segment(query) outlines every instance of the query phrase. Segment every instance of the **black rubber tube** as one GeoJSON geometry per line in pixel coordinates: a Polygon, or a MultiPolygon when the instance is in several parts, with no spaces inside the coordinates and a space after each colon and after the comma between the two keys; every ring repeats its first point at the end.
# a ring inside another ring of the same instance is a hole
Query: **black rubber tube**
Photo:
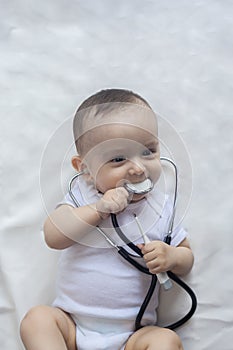
{"type": "MultiPolygon", "coordinates": [[[[135,330],[142,328],[141,322],[146,309],[152,297],[155,287],[156,287],[157,279],[156,275],[150,273],[149,270],[138,263],[132,258],[130,256],[126,250],[122,247],[117,247],[119,248],[118,253],[126,260],[131,264],[137,268],[142,272],[152,276],[151,283],[145,298],[142,304],[136,317],[135,324],[135,330]]],[[[164,327],[173,330],[181,326],[189,320],[193,315],[196,310],[197,306],[197,299],[195,294],[189,286],[176,275],[170,271],[166,272],[170,278],[181,287],[188,293],[191,299],[191,307],[188,313],[178,321],[174,323],[164,327]]],[[[141,256],[143,256],[140,249],[130,241],[125,235],[120,228],[115,214],[111,214],[112,223],[117,233],[122,240],[135,252],[141,256]]],[[[170,245],[170,235],[165,242],[170,245]]]]}

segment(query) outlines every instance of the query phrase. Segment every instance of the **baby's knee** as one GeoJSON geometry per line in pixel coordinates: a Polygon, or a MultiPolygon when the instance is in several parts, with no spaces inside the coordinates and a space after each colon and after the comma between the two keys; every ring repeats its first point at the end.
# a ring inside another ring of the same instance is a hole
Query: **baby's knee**
{"type": "Polygon", "coordinates": [[[174,331],[164,328],[152,326],[142,328],[133,334],[129,339],[126,346],[125,350],[132,350],[136,348],[142,350],[183,350],[183,346],[179,337],[174,331]]]}
{"type": "Polygon", "coordinates": [[[148,332],[148,338],[147,336],[148,342],[148,347],[145,349],[152,350],[158,349],[163,350],[183,350],[183,348],[180,337],[173,331],[165,328],[160,328],[158,327],[153,330],[148,332]]]}
{"type": "Polygon", "coordinates": [[[52,316],[51,309],[49,306],[45,306],[41,305],[40,306],[36,306],[29,310],[24,317],[21,322],[20,327],[20,334],[22,339],[26,336],[31,333],[33,329],[38,329],[38,327],[50,318],[51,321],[52,316]]]}
{"type": "Polygon", "coordinates": [[[164,348],[169,350],[170,349],[179,350],[183,350],[183,348],[181,340],[179,336],[173,331],[166,329],[164,329],[164,343],[165,347],[164,348]]]}

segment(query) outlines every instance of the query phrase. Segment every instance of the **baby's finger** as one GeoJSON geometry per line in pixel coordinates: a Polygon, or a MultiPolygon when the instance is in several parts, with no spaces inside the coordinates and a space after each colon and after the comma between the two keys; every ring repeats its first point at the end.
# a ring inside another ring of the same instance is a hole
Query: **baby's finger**
{"type": "Polygon", "coordinates": [[[142,248],[142,252],[144,255],[153,251],[154,251],[154,247],[153,242],[149,242],[149,243],[144,244],[142,248]]]}
{"type": "Polygon", "coordinates": [[[113,198],[114,201],[117,208],[118,208],[117,212],[119,212],[125,209],[128,205],[128,203],[127,198],[123,197],[116,197],[118,198],[113,198]]]}
{"type": "Polygon", "coordinates": [[[144,246],[144,244],[137,244],[137,246],[142,252],[142,250],[144,246]]]}
{"type": "Polygon", "coordinates": [[[116,195],[121,198],[126,198],[127,200],[129,196],[129,192],[123,187],[117,187],[115,191],[116,191],[116,195]]]}

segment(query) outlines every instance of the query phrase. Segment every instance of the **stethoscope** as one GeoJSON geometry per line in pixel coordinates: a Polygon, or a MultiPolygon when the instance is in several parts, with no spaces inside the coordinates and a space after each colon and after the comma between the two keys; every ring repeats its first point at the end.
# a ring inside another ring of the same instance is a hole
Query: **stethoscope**
{"type": "MultiPolygon", "coordinates": [[[[114,228],[121,239],[136,255],[128,252],[124,247],[119,245],[111,238],[98,226],[96,228],[98,231],[111,246],[116,249],[119,254],[128,262],[142,272],[151,276],[151,283],[145,298],[140,308],[135,321],[135,330],[142,328],[141,322],[146,309],[150,301],[156,286],[157,280],[158,279],[160,284],[164,287],[165,290],[169,290],[172,286],[172,280],[185,290],[189,295],[191,299],[191,307],[187,314],[178,321],[167,326],[164,328],[173,329],[179,327],[188,321],[193,315],[197,307],[197,300],[195,294],[189,286],[177,276],[170,271],[157,274],[151,274],[148,268],[142,265],[136,260],[133,258],[143,257],[141,250],[132,242],[129,240],[121,229],[118,223],[117,217],[115,214],[111,214],[111,220],[114,228]]],[[[164,242],[170,245],[171,241],[171,237],[173,230],[177,200],[178,182],[178,174],[177,167],[174,161],[166,157],[161,157],[160,160],[165,161],[172,165],[174,169],[174,173],[175,177],[171,219],[169,221],[167,233],[165,237],[164,242]]],[[[153,183],[149,178],[141,183],[135,184],[126,183],[124,186],[130,194],[145,194],[149,192],[153,189],[153,183]]],[[[75,205],[79,207],[80,205],[72,190],[73,183],[77,178],[85,173],[85,171],[80,171],[72,177],[69,183],[69,194],[75,205]]],[[[139,221],[136,215],[134,215],[136,223],[145,244],[149,242],[149,239],[143,231],[139,221]]]]}

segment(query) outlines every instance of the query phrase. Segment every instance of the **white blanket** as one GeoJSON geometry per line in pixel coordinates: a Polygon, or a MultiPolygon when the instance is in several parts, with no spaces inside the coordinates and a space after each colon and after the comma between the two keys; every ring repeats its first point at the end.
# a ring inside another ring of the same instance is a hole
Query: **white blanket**
{"type": "MultiPolygon", "coordinates": [[[[232,172],[232,121],[233,71],[232,67],[233,3],[229,1],[205,0],[194,1],[106,0],[95,1],[85,0],[68,2],[64,0],[32,2],[11,0],[1,3],[0,19],[1,121],[0,135],[1,155],[0,176],[1,200],[0,265],[0,348],[6,350],[23,350],[18,333],[19,323],[26,311],[34,305],[51,302],[54,296],[54,284],[56,264],[59,253],[48,249],[44,243],[41,230],[46,215],[62,197],[72,171],[68,161],[73,152],[71,126],[71,118],[77,106],[84,98],[98,90],[108,87],[119,87],[131,89],[147,98],[152,107],[172,123],[174,129],[181,135],[190,155],[193,176],[190,183],[190,170],[182,175],[183,183],[187,187],[183,194],[184,201],[188,202],[191,181],[193,185],[193,196],[183,223],[188,230],[192,247],[196,258],[193,271],[186,279],[196,292],[198,299],[198,310],[190,322],[178,331],[183,341],[185,350],[231,350],[233,341],[232,260],[232,215],[233,211],[232,196],[233,189],[232,172]],[[184,183],[187,174],[188,184],[184,183]]],[[[170,293],[163,294],[160,312],[160,323],[170,322],[184,312],[187,305],[175,287],[170,293]]]]}

